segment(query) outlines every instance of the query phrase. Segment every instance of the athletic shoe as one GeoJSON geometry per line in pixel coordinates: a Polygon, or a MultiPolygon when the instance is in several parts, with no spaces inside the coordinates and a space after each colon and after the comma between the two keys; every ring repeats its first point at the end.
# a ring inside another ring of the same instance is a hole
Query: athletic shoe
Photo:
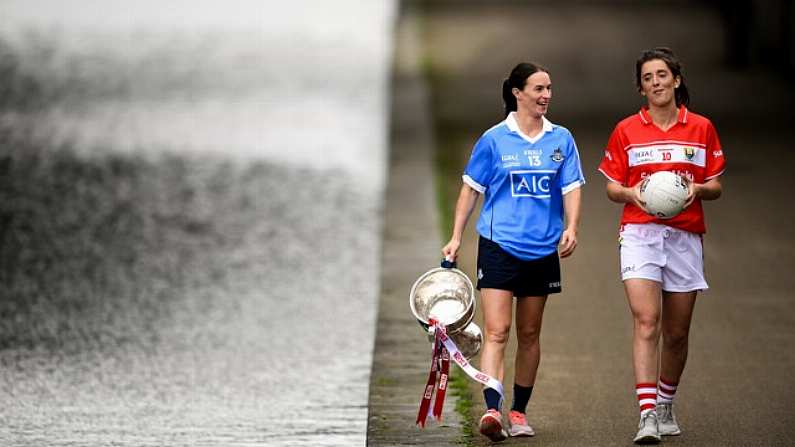
{"type": "Polygon", "coordinates": [[[528,425],[525,414],[512,410],[509,414],[509,418],[511,425],[509,432],[511,437],[532,436],[535,434],[533,428],[528,425]]]}
{"type": "Polygon", "coordinates": [[[658,426],[660,435],[667,436],[675,436],[681,434],[681,431],[676,420],[676,418],[673,412],[672,403],[657,403],[656,410],[658,414],[658,426]]]}
{"type": "Polygon", "coordinates": [[[658,427],[657,415],[655,411],[649,411],[642,415],[639,422],[637,435],[635,436],[634,441],[637,444],[652,444],[659,443],[661,440],[658,427]]]}
{"type": "Polygon", "coordinates": [[[492,441],[497,442],[505,440],[507,438],[507,434],[503,428],[500,411],[490,409],[480,418],[479,430],[481,434],[487,437],[492,441]]]}

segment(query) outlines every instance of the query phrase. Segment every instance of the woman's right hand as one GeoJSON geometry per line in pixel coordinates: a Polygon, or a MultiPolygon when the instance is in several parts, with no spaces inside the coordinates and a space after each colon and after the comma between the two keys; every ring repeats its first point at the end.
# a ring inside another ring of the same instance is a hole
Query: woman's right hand
{"type": "Polygon", "coordinates": [[[650,213],[646,208],[646,203],[642,200],[641,195],[641,189],[643,185],[648,179],[643,179],[635,184],[633,188],[628,188],[628,195],[632,203],[648,214],[650,213]]]}
{"type": "Polygon", "coordinates": [[[457,258],[457,254],[461,244],[460,240],[454,238],[449,241],[442,249],[443,258],[454,262],[457,258]]]}

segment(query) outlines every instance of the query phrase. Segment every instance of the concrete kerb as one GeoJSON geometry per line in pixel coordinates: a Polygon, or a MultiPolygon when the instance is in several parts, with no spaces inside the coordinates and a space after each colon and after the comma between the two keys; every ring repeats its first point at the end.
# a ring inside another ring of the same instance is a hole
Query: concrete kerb
{"type": "Polygon", "coordinates": [[[408,296],[411,285],[421,274],[439,263],[440,238],[432,164],[434,145],[427,87],[421,71],[421,50],[417,16],[410,10],[402,12],[396,28],[396,46],[393,72],[389,168],[384,214],[382,271],[375,342],[369,392],[367,436],[367,445],[377,446],[422,444],[440,446],[459,445],[462,431],[461,419],[455,411],[456,397],[448,393],[441,425],[431,420],[423,430],[415,425],[418,407],[430,364],[431,347],[409,309],[408,296]]]}

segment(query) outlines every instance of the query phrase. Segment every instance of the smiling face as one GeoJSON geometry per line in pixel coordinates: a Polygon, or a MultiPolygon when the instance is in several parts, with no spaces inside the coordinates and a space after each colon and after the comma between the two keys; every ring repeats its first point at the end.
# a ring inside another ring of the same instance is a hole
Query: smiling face
{"type": "Polygon", "coordinates": [[[532,116],[537,117],[543,116],[547,111],[552,95],[551,79],[548,73],[539,70],[528,77],[522,90],[514,88],[513,93],[517,100],[517,107],[524,110],[532,116]]]}
{"type": "Polygon", "coordinates": [[[646,62],[641,66],[640,75],[640,93],[647,98],[649,106],[660,107],[668,107],[673,103],[675,108],[675,89],[679,87],[680,81],[680,76],[674,76],[665,61],[658,59],[654,59],[646,62]]]}

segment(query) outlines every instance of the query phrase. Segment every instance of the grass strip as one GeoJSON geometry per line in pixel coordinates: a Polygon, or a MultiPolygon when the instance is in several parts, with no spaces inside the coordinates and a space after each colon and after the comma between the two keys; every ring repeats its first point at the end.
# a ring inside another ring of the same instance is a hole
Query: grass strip
{"type": "MultiPolygon", "coordinates": [[[[434,180],[437,209],[440,217],[439,222],[443,243],[447,242],[451,235],[454,215],[455,203],[460,185],[460,174],[462,163],[459,147],[463,136],[461,132],[446,128],[440,124],[438,118],[435,114],[432,99],[431,112],[432,122],[435,137],[433,162],[434,180]]],[[[457,442],[462,445],[469,446],[474,445],[475,433],[475,422],[472,411],[474,400],[468,377],[460,369],[454,368],[450,376],[450,388],[456,398],[455,410],[461,416],[462,430],[461,435],[457,442]]],[[[442,77],[436,73],[430,60],[424,57],[422,66],[423,74],[428,82],[432,98],[434,85],[442,81],[442,77]]]]}

